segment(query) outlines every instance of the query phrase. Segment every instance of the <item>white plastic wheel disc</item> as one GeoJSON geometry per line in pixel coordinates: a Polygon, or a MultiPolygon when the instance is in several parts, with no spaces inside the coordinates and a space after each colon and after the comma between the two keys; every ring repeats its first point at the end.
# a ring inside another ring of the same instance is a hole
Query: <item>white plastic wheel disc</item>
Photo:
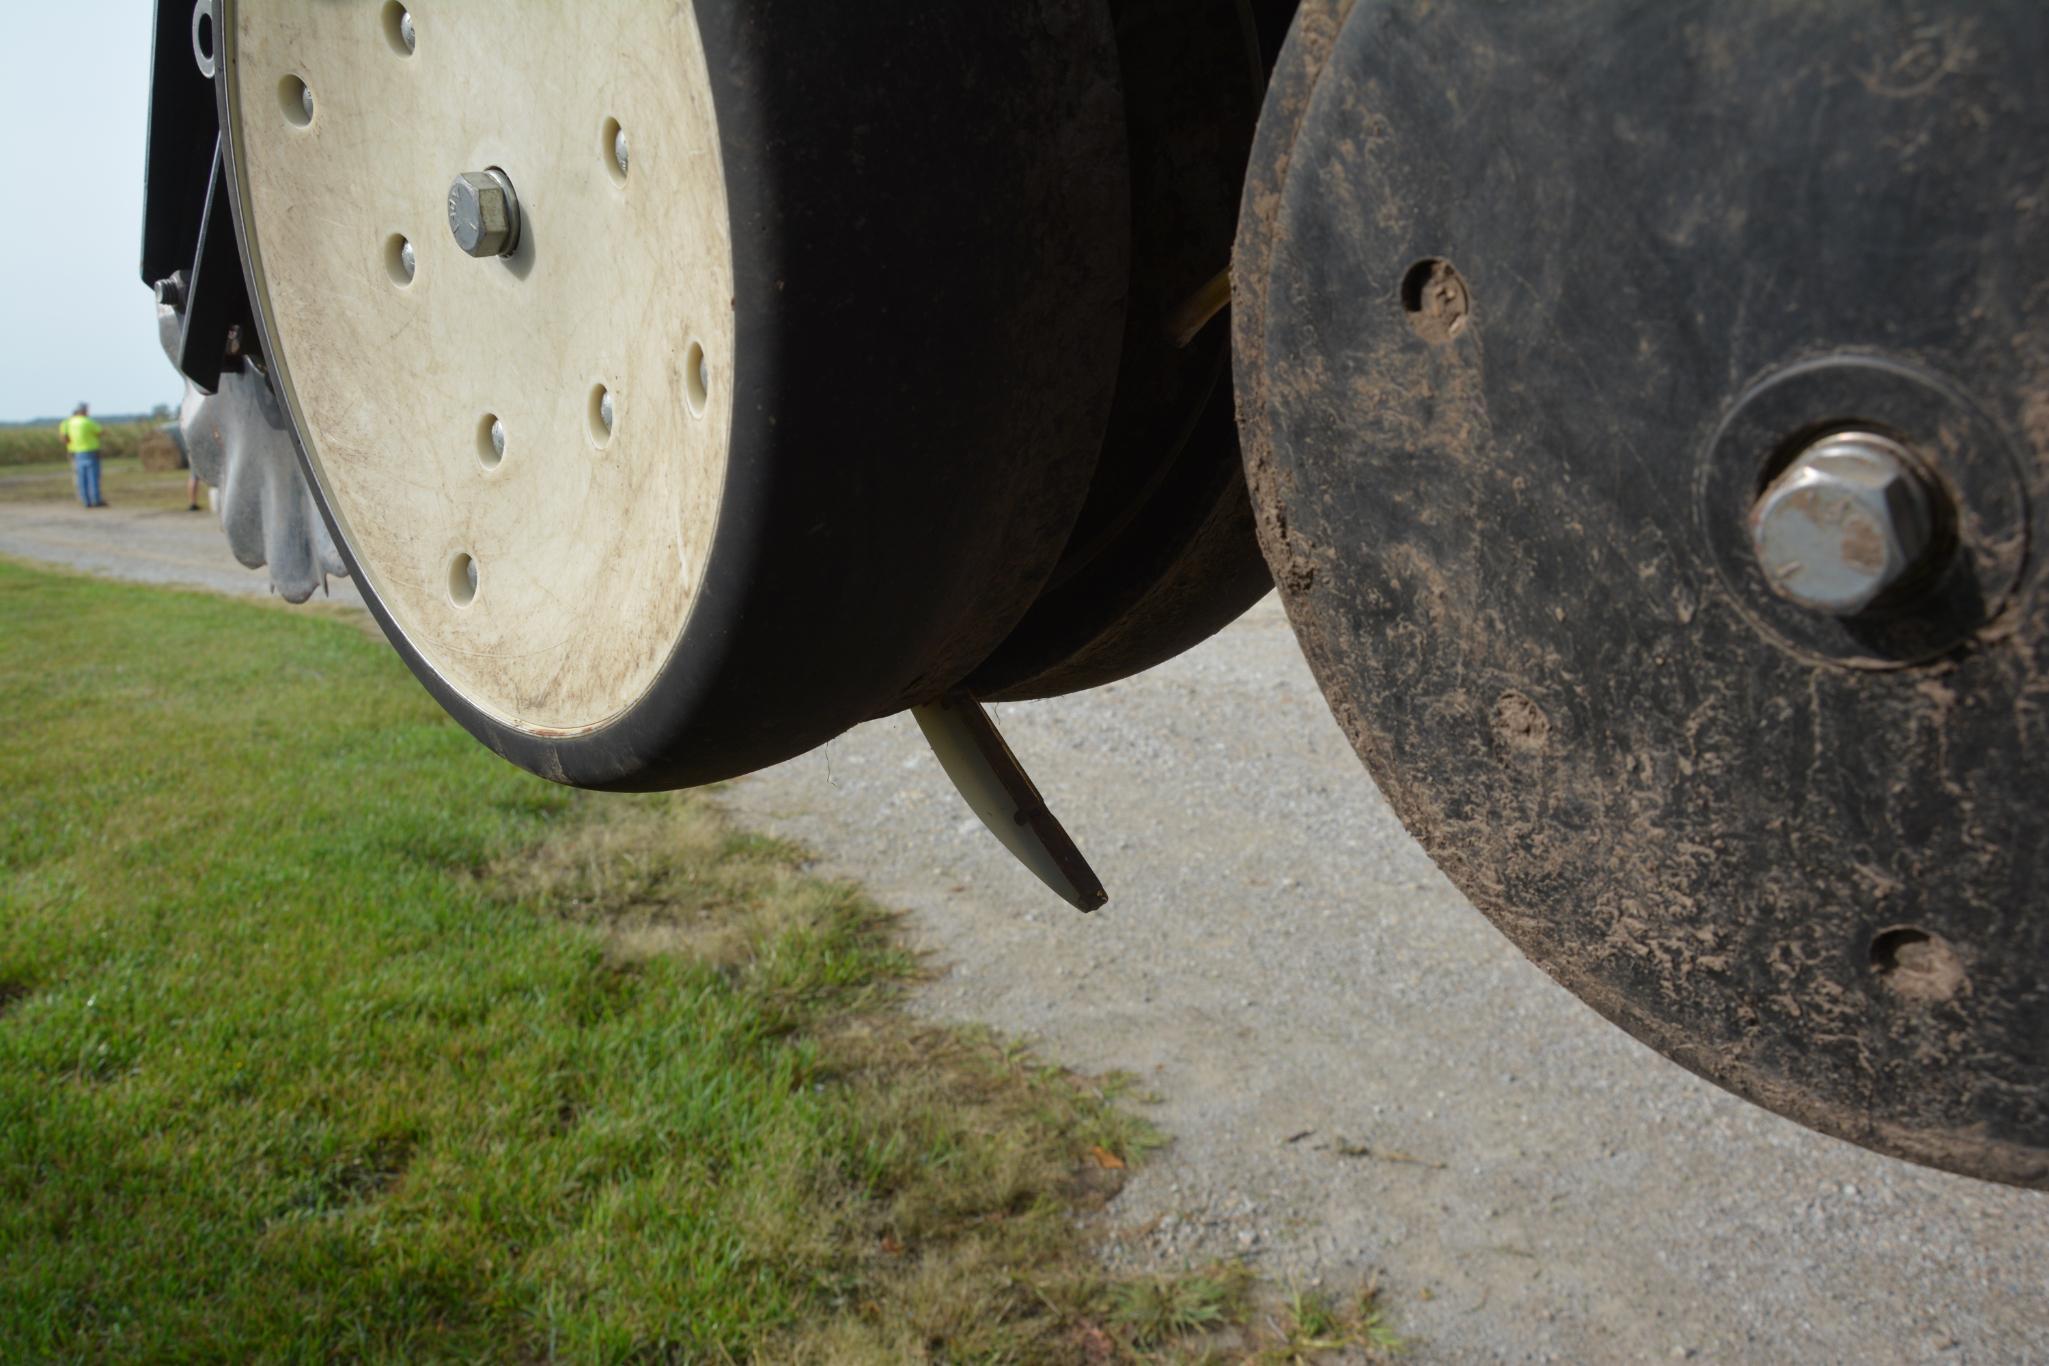
{"type": "Polygon", "coordinates": [[[584,734],[626,711],[646,692],[683,634],[707,562],[725,480],[734,381],[733,244],[703,44],[691,8],[615,0],[543,5],[444,5],[410,17],[399,3],[223,3],[226,116],[249,278],[277,383],[324,499],[367,586],[418,655],[467,701],[500,723],[540,735],[584,734]],[[498,168],[518,194],[521,239],[510,257],[471,258],[452,238],[445,203],[456,175],[498,168]],[[622,129],[630,152],[623,171],[614,150],[622,129]]]}

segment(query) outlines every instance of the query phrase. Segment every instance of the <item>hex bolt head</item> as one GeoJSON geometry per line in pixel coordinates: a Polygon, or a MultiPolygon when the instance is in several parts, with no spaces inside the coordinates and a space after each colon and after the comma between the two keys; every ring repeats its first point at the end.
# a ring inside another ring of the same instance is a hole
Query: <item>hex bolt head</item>
{"type": "Polygon", "coordinates": [[[1933,495],[1904,448],[1887,436],[1856,431],[1831,434],[1808,447],[1765,489],[1748,516],[1753,547],[1770,586],[1779,595],[1799,605],[1838,616],[1855,616],[1908,576],[1928,554],[1935,534],[1933,495]]]}
{"type": "Polygon", "coordinates": [[[503,173],[493,168],[461,174],[452,182],[447,199],[449,225],[457,245],[470,256],[482,258],[510,255],[517,247],[520,234],[520,210],[514,189],[503,173]]]}

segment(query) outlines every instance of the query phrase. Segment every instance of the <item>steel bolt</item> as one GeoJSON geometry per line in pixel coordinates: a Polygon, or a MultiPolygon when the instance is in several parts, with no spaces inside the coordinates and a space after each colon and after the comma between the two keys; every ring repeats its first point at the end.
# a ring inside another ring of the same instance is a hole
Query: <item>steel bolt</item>
{"type": "Polygon", "coordinates": [[[411,280],[416,274],[417,264],[416,252],[411,240],[402,242],[399,253],[399,257],[402,268],[407,280],[411,280]]]}
{"type": "Polygon", "coordinates": [[[1791,602],[1839,616],[1855,616],[1908,576],[1928,553],[1935,533],[1931,494],[1904,448],[1888,437],[1866,432],[1841,432],[1822,438],[1800,454],[1766,489],[1752,509],[1749,524],[1754,550],[1773,590],[1791,602]]]}
{"type": "Polygon", "coordinates": [[[408,52],[416,51],[417,37],[413,18],[409,10],[401,13],[398,26],[400,38],[408,52]]]}
{"type": "Polygon", "coordinates": [[[314,96],[310,86],[302,86],[300,101],[306,120],[310,122],[314,113],[314,96]]]}
{"type": "Polygon", "coordinates": [[[491,444],[497,456],[502,458],[506,448],[506,434],[501,420],[494,418],[489,429],[489,436],[491,444]]]}
{"type": "Polygon", "coordinates": [[[614,420],[613,397],[608,389],[601,395],[599,407],[600,420],[604,429],[608,432],[612,429],[614,420]]]}
{"type": "Polygon", "coordinates": [[[457,245],[466,253],[478,258],[510,255],[517,247],[520,234],[520,209],[512,185],[502,172],[492,168],[458,175],[449,188],[447,203],[449,224],[457,245]]]}
{"type": "Polygon", "coordinates": [[[622,177],[628,173],[630,160],[627,136],[623,128],[614,133],[612,152],[618,169],[622,177]]]}

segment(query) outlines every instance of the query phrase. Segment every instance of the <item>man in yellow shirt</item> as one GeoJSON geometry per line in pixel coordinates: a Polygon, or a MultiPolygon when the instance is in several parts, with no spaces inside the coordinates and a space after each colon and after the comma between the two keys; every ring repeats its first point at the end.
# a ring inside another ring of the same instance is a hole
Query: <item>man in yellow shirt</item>
{"type": "Polygon", "coordinates": [[[100,495],[100,450],[102,426],[89,416],[89,404],[80,402],[72,415],[59,424],[60,437],[73,462],[76,488],[81,501],[87,509],[106,506],[100,495]]]}

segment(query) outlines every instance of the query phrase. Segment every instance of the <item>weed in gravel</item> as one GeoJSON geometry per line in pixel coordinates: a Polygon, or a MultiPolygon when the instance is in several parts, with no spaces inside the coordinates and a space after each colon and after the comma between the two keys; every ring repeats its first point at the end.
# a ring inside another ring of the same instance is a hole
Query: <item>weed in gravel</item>
{"type": "Polygon", "coordinates": [[[1255,1279],[1242,1264],[1218,1263],[1202,1270],[1176,1275],[1154,1275],[1137,1278],[1114,1287],[1110,1295],[1110,1318],[1128,1333],[1130,1341],[1137,1347],[1157,1346],[1176,1338],[1211,1332],[1245,1320],[1255,1279]]]}
{"type": "Polygon", "coordinates": [[[1407,1344],[1392,1328],[1380,1303],[1377,1283],[1369,1282],[1346,1302],[1320,1289],[1297,1289],[1290,1294],[1270,1328],[1269,1339],[1254,1359],[1266,1366],[1291,1366],[1318,1361],[1331,1354],[1349,1352],[1355,1360],[1363,1353],[1368,1359],[1384,1359],[1403,1353],[1407,1344]]]}

